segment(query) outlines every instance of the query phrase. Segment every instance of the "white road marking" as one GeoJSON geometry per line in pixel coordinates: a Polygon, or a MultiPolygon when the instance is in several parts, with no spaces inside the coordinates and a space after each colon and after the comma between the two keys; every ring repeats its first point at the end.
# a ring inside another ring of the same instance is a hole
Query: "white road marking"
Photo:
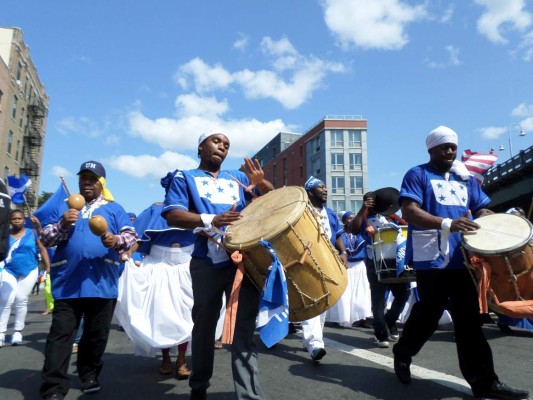
{"type": "MultiPolygon", "coordinates": [[[[465,380],[448,374],[421,367],[411,364],[411,375],[416,378],[432,380],[436,383],[457,391],[472,395],[471,388],[465,380]]],[[[328,346],[347,354],[384,366],[393,370],[393,358],[372,352],[367,350],[359,349],[347,345],[330,339],[324,338],[324,343],[328,346]]]]}

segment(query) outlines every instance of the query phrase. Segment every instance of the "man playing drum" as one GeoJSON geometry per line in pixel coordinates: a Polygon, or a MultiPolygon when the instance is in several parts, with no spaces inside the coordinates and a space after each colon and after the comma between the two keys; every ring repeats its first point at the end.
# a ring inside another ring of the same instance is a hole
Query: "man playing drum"
{"type": "MultiPolygon", "coordinates": [[[[354,234],[361,234],[367,243],[366,256],[365,262],[367,271],[367,275],[370,286],[373,320],[373,327],[375,338],[375,344],[381,348],[388,348],[390,345],[389,340],[397,341],[399,337],[396,322],[399,316],[403,310],[410,294],[410,288],[409,284],[405,282],[391,283],[384,283],[379,281],[375,263],[373,256],[373,250],[372,245],[373,241],[371,233],[376,231],[381,228],[388,227],[390,224],[386,217],[375,211],[382,211],[375,209],[375,200],[374,191],[364,194],[363,205],[354,218],[351,225],[351,232],[354,234]],[[385,314],[385,295],[387,290],[391,291],[394,297],[391,307],[385,314]]],[[[395,212],[399,208],[396,202],[395,212]]]]}
{"type": "MultiPolygon", "coordinates": [[[[227,288],[231,289],[236,273],[236,268],[221,244],[221,235],[226,226],[241,218],[240,212],[256,193],[264,194],[273,189],[271,183],[263,179],[264,173],[258,162],[245,157],[244,172],[236,170],[221,170],[221,166],[229,152],[230,140],[220,131],[212,131],[200,136],[198,143],[198,155],[201,163],[197,169],[176,172],[165,199],[165,205],[162,212],[169,226],[200,231],[196,239],[190,265],[194,303],[192,313],[194,326],[192,332],[192,373],[190,377],[191,399],[205,399],[213,371],[215,331],[222,304],[222,296],[227,288]]],[[[253,339],[260,292],[245,275],[240,289],[238,307],[232,346],[232,369],[237,399],[264,399],[263,393],[259,385],[258,376],[257,350],[253,339]]]]}
{"type": "MultiPolygon", "coordinates": [[[[324,182],[312,176],[306,182],[304,186],[310,201],[323,229],[325,234],[330,240],[332,244],[339,252],[340,257],[345,267],[348,267],[347,254],[344,242],[342,238],[343,228],[334,212],[323,205],[327,202],[327,189],[324,182]]],[[[321,359],[325,356],[326,352],[324,348],[323,333],[323,328],[325,323],[326,311],[318,316],[302,322],[302,326],[304,341],[304,345],[309,353],[313,361],[317,361],[321,359]]]]}
{"type": "Polygon", "coordinates": [[[471,215],[477,217],[490,212],[484,208],[490,201],[474,178],[470,176],[463,164],[456,161],[458,138],[456,133],[448,127],[440,126],[431,132],[425,140],[430,159],[428,163],[411,168],[404,177],[399,198],[403,217],[409,224],[406,259],[416,270],[416,279],[420,300],[414,305],[398,343],[393,347],[395,373],[402,383],[407,384],[411,382],[410,366],[412,359],[420,350],[436,329],[444,309],[448,306],[453,319],[458,357],[461,371],[476,397],[485,397],[493,399],[522,399],[528,397],[529,392],[511,388],[500,382],[494,370],[492,352],[483,332],[476,287],[464,263],[464,257],[461,248],[461,234],[471,233],[479,228],[478,224],[471,220],[471,215]]]}

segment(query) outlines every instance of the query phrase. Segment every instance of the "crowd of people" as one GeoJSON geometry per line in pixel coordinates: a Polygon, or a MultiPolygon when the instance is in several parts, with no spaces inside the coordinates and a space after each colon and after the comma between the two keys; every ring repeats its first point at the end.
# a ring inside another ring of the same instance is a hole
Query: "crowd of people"
{"type": "MultiPolygon", "coordinates": [[[[258,353],[254,338],[260,291],[223,245],[224,228],[242,218],[241,211],[255,198],[274,190],[257,160],[246,158],[240,170],[226,170],[221,167],[230,149],[230,139],[219,130],[200,135],[198,142],[199,167],[189,170],[176,170],[161,179],[163,201],[150,205],[138,218],[118,204],[107,187],[105,166],[96,161],[83,162],[78,172],[79,191],[86,203],[80,210],[60,204],[43,226],[33,217],[34,230],[26,228],[24,211],[11,210],[9,237],[4,226],[0,283],[0,347],[5,345],[7,326],[13,303],[16,308],[11,345],[21,344],[29,293],[39,289],[39,259],[54,301],[46,303],[52,319],[45,347],[40,396],[49,400],[64,399],[70,388],[68,368],[72,353],[76,353],[76,364],[82,392],[88,394],[100,391],[99,377],[113,316],[134,343],[136,355],[162,355],[161,374],[172,374],[171,350],[177,349],[175,377],[189,381],[191,400],[206,399],[211,380],[218,337],[229,346],[235,394],[238,399],[265,399],[259,380],[258,353]],[[103,217],[107,223],[105,230],[95,235],[93,223],[96,216],[103,217]],[[51,258],[46,248],[54,248],[51,258]]],[[[483,333],[477,291],[461,250],[461,234],[480,229],[474,218],[489,214],[489,197],[456,160],[458,137],[452,129],[442,126],[432,131],[425,140],[430,162],[408,170],[399,189],[365,193],[360,210],[336,212],[326,207],[328,191],[324,182],[312,176],[304,184],[311,210],[319,222],[319,230],[329,239],[347,273],[347,290],[330,309],[301,323],[303,343],[314,363],[326,356],[322,330],[327,320],[342,327],[372,327],[376,347],[388,349],[393,341],[394,371],[401,384],[411,384],[411,361],[435,331],[444,313],[449,313],[454,327],[460,370],[475,396],[499,399],[526,399],[529,392],[511,388],[500,381],[494,369],[491,349],[483,333]],[[383,266],[375,251],[382,230],[394,231],[392,245],[396,251],[402,246],[406,253],[394,253],[395,264],[413,267],[417,274],[405,279],[402,268],[384,280],[379,272],[383,266]],[[401,314],[406,323],[400,333],[397,324],[401,314]],[[417,301],[407,304],[416,285],[417,301]]]]}

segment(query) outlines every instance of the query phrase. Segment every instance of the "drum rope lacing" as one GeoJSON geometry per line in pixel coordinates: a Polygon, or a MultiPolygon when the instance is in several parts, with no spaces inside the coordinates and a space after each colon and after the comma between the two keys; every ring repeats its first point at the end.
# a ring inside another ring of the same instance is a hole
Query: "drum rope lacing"
{"type": "MultiPolygon", "coordinates": [[[[338,286],[340,283],[324,272],[317,259],[315,258],[310,250],[309,246],[297,232],[289,222],[286,222],[288,226],[298,240],[302,245],[306,253],[314,263],[321,277],[321,284],[324,294],[317,298],[313,298],[303,292],[297,284],[288,273],[285,278],[290,282],[300,297],[300,301],[305,305],[305,299],[311,300],[311,303],[300,308],[291,310],[292,312],[305,311],[313,307],[325,298],[326,298],[326,305],[329,306],[329,298],[331,294],[326,284],[327,279],[328,280],[338,286]]],[[[338,258],[329,240],[329,238],[326,238],[319,222],[316,218],[311,218],[317,225],[317,230],[319,234],[329,246],[333,254],[338,258]]],[[[309,205],[306,206],[311,210],[309,205]]],[[[313,215],[312,211],[311,215],[313,215]]]]}
{"type": "MultiPolygon", "coordinates": [[[[525,270],[518,274],[518,275],[514,273],[513,269],[508,257],[504,256],[505,262],[508,269],[509,275],[509,282],[511,282],[518,300],[524,301],[524,299],[521,295],[520,290],[517,283],[518,278],[529,271],[525,270]]],[[[475,269],[470,262],[470,259],[463,246],[461,249],[465,261],[464,262],[476,287],[477,287],[477,279],[475,275],[475,269]]],[[[496,302],[500,302],[495,293],[490,289],[488,293],[491,297],[495,298],[496,302]]]]}

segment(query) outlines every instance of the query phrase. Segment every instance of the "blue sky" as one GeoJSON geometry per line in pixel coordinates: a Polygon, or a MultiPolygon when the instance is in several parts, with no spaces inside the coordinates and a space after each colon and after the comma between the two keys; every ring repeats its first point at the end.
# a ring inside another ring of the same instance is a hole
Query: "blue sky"
{"type": "Polygon", "coordinates": [[[503,144],[506,150],[499,153],[501,163],[509,157],[508,143],[510,134],[515,153],[533,144],[533,0],[412,1],[396,0],[289,0],[251,1],[105,0],[81,1],[3,0],[0,26],[20,27],[50,98],[50,104],[40,191],[55,191],[63,174],[72,191],[77,191],[76,173],[81,162],[93,159],[103,162],[107,170],[108,186],[119,203],[136,214],[164,196],[158,180],[169,170],[194,168],[199,163],[195,155],[199,134],[217,126],[228,132],[232,146],[225,167],[239,167],[243,157],[252,155],[280,131],[304,132],[327,114],[361,115],[368,120],[369,189],[400,185],[403,175],[411,166],[428,161],[423,139],[437,125],[446,125],[459,132],[459,149],[486,152],[503,144]],[[518,124],[528,134],[521,138],[518,124]]]}

